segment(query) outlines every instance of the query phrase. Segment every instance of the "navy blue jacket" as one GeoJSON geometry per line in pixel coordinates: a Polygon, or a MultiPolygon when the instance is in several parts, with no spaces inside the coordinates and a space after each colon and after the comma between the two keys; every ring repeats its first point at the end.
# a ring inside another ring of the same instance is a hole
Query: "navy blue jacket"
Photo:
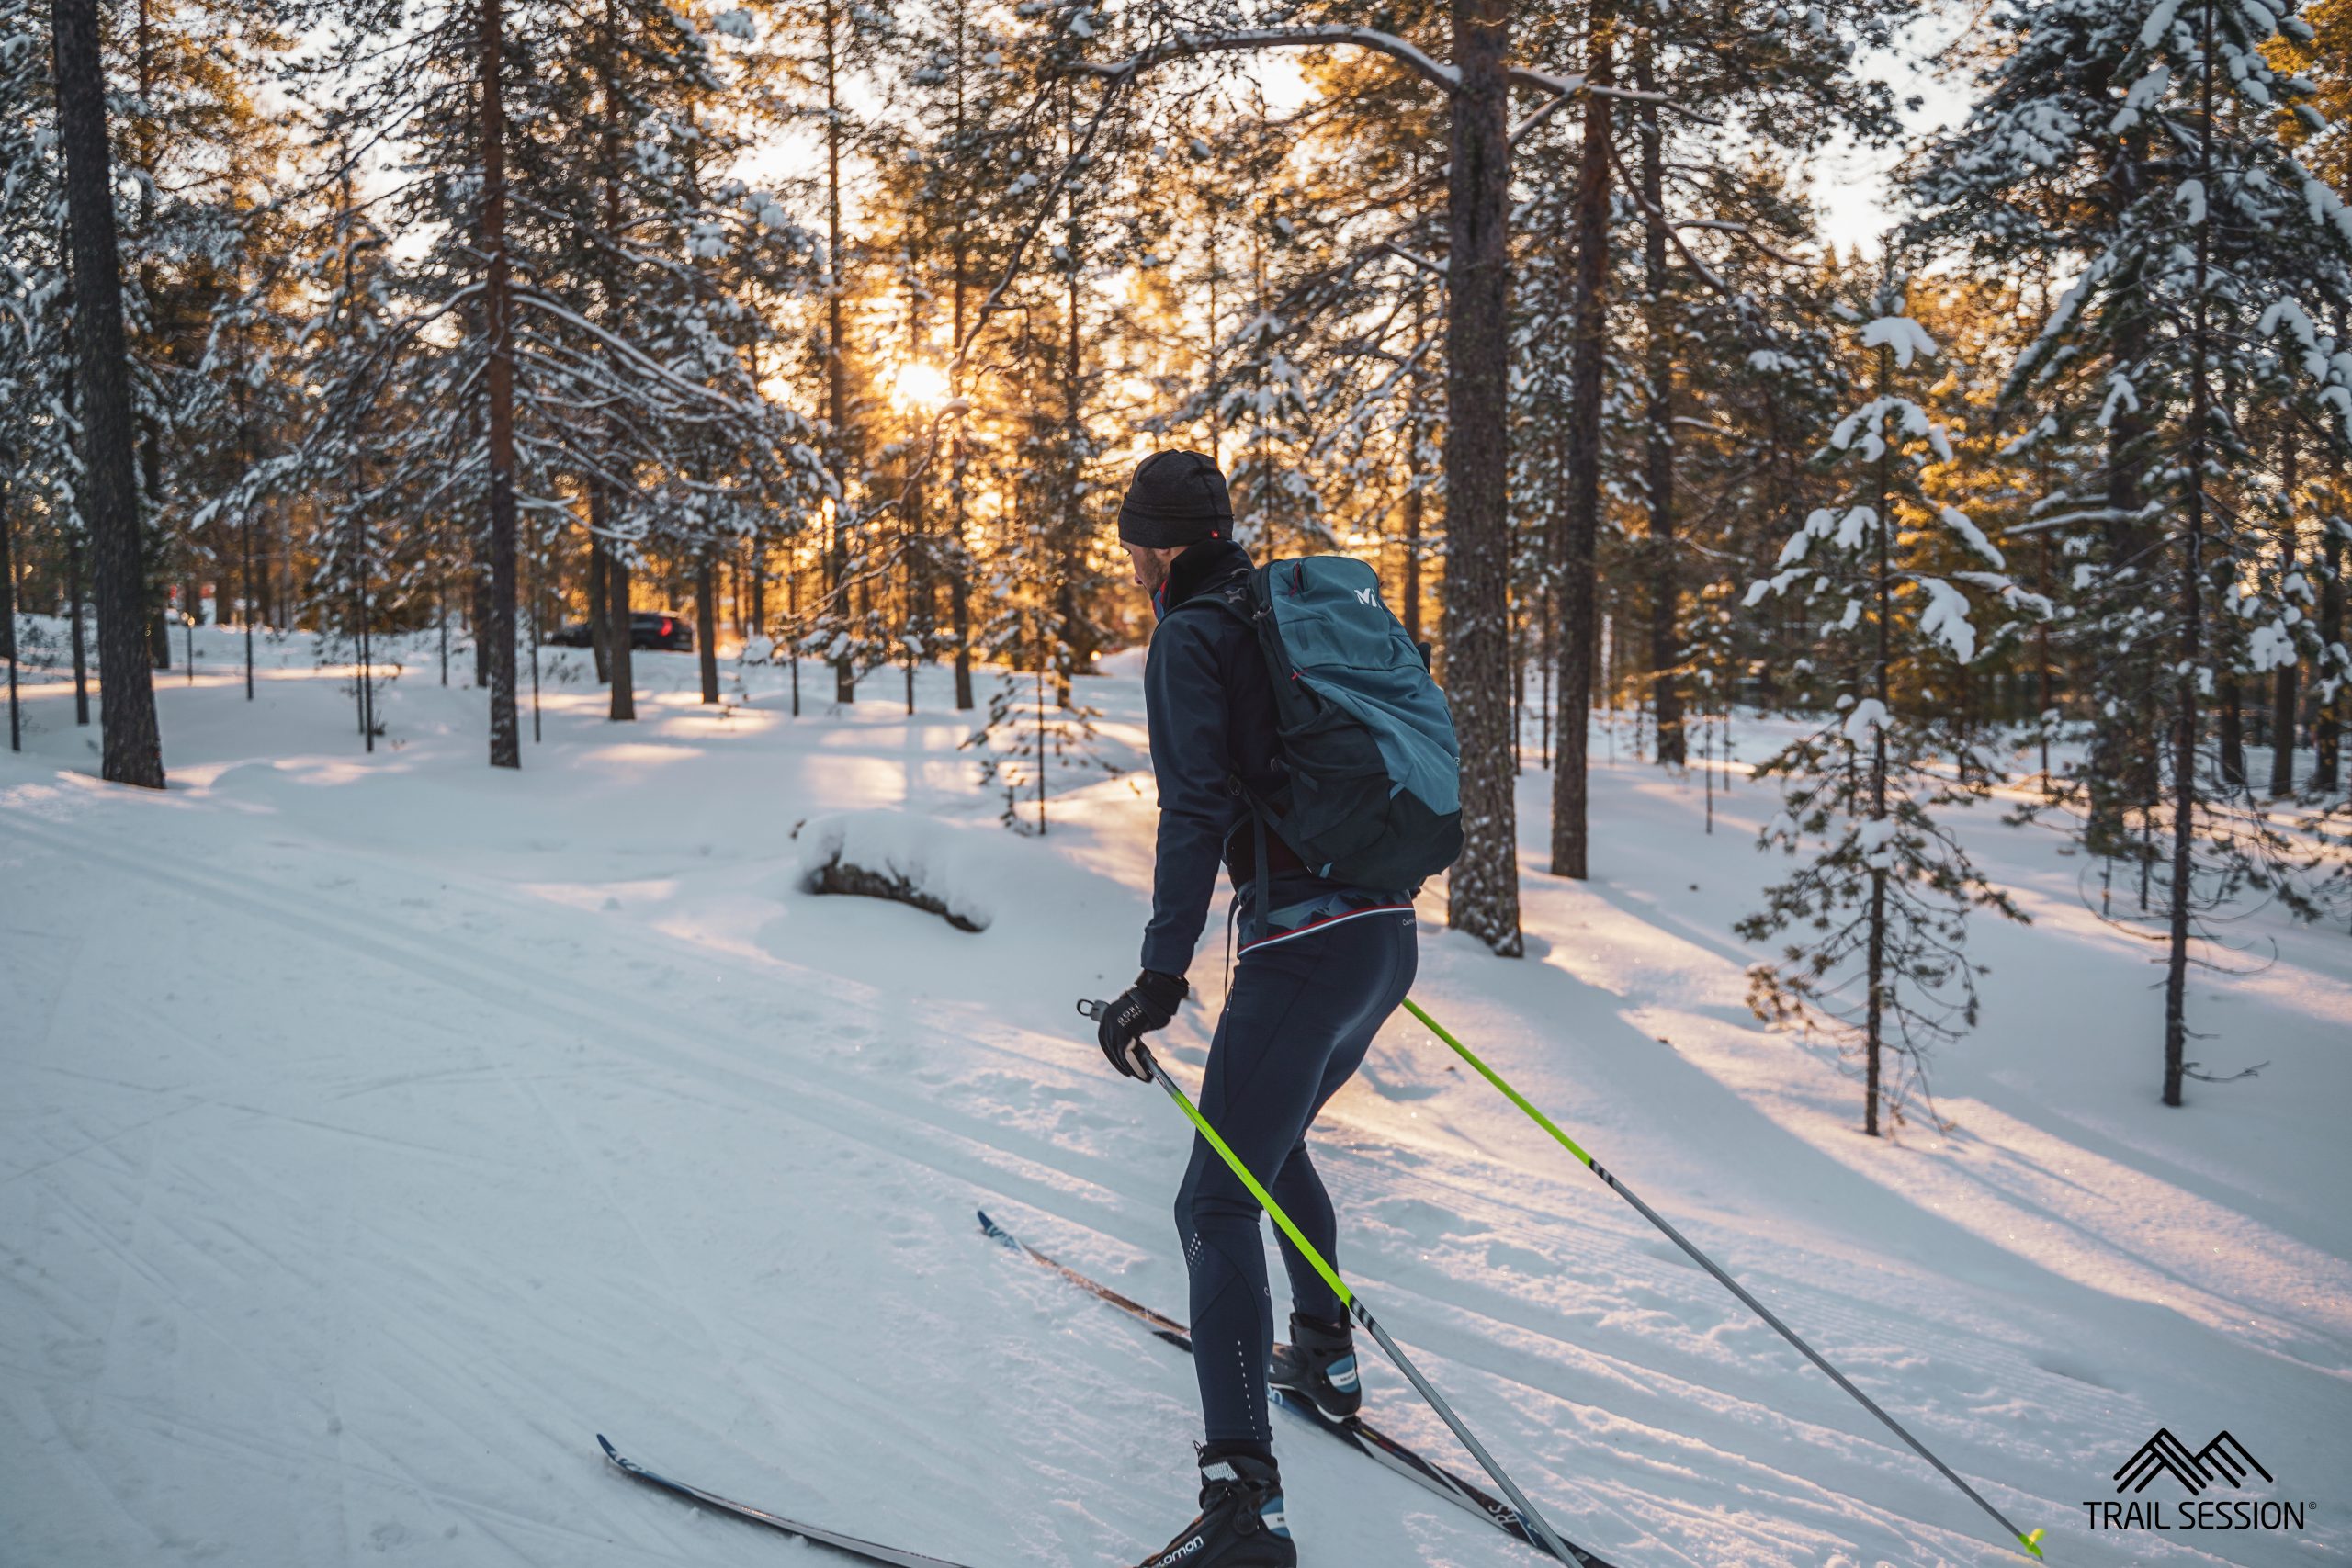
{"type": "MultiPolygon", "coordinates": [[[[1251,896],[1256,837],[1247,805],[1229,786],[1236,774],[1263,798],[1281,799],[1283,776],[1273,699],[1262,655],[1251,628],[1219,606],[1186,602],[1239,584],[1251,570],[1247,552],[1232,541],[1214,540],[1191,547],[1177,558],[1156,603],[1161,617],[1149,645],[1145,677],[1150,753],[1159,804],[1152,915],[1143,942],[1142,967],[1183,976],[1204,930],[1221,861],[1238,894],[1251,896]]],[[[1276,908],[1333,890],[1339,886],[1311,874],[1287,845],[1268,832],[1269,900],[1276,908]]]]}

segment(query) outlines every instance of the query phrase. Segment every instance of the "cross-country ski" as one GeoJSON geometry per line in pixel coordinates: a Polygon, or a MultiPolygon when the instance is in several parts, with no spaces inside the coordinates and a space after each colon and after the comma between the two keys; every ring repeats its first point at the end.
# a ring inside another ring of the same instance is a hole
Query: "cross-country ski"
{"type": "Polygon", "coordinates": [[[1874,0],[1703,6],[1528,0],[1367,8],[1295,0],[419,0],[419,4],[0,1],[0,1567],[473,1568],[2308,1568],[2352,1561],[2352,0],[1874,0]]]}
{"type": "Polygon", "coordinates": [[[658,1472],[620,1453],[603,1433],[596,1439],[609,1461],[623,1472],[649,1485],[704,1506],[821,1546],[850,1558],[895,1568],[969,1568],[944,1559],[880,1544],[722,1496],[658,1472]]]}
{"type": "MultiPolygon", "coordinates": [[[[1369,1459],[1491,1524],[1513,1539],[1542,1548],[1511,1507],[1474,1483],[1429,1460],[1358,1415],[1331,1416],[1304,1391],[1285,1385],[1284,1371],[1297,1368],[1289,1345],[1277,1345],[1270,1380],[1276,1403],[1305,1424],[1351,1446],[1369,1459]]],[[[1182,1325],[1136,1302],[1029,1246],[982,1213],[978,1216],[984,1234],[1023,1257],[1055,1272],[1141,1324],[1155,1337],[1191,1355],[1194,1345],[1182,1325]]],[[[1576,1560],[1593,1568],[1609,1568],[1601,1560],[1571,1545],[1576,1560]]]]}

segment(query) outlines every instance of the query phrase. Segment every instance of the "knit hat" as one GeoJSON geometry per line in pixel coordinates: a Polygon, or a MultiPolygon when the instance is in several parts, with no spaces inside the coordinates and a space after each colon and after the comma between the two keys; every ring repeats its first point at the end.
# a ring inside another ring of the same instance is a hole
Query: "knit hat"
{"type": "Polygon", "coordinates": [[[1211,458],[1193,451],[1174,450],[1156,452],[1138,464],[1118,513],[1118,533],[1123,543],[1153,548],[1177,548],[1231,534],[1232,512],[1226,480],[1211,458]]]}

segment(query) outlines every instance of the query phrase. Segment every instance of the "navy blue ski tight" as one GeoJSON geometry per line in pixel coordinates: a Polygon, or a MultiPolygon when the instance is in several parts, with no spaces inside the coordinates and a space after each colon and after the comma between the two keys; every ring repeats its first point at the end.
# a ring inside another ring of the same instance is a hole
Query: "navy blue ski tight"
{"type": "MultiPolygon", "coordinates": [[[[1403,1000],[1415,976],[1418,953],[1412,913],[1383,909],[1251,947],[1240,957],[1213,1043],[1199,1099],[1200,1111],[1319,1252],[1336,1267],[1336,1224],[1330,1200],[1308,1156],[1304,1135],[1325,1103],[1358,1069],[1379,1026],[1403,1000]]],[[[1257,1202],[1204,1140],[1197,1136],[1174,1209],[1190,1273],[1191,1324],[1207,1440],[1270,1443],[1266,1375],[1274,1333],[1257,1202]]],[[[1344,1308],[1309,1263],[1278,1235],[1297,1313],[1329,1322],[1344,1316],[1344,1308]]]]}

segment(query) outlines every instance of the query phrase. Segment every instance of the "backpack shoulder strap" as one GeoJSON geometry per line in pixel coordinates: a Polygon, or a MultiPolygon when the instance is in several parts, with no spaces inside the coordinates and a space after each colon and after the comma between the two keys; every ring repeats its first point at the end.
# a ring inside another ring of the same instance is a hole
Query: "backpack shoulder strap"
{"type": "Polygon", "coordinates": [[[1245,580],[1214,592],[1195,594],[1165,614],[1171,616],[1198,605],[1222,609],[1247,626],[1254,626],[1255,618],[1250,580],[1245,580]]]}

